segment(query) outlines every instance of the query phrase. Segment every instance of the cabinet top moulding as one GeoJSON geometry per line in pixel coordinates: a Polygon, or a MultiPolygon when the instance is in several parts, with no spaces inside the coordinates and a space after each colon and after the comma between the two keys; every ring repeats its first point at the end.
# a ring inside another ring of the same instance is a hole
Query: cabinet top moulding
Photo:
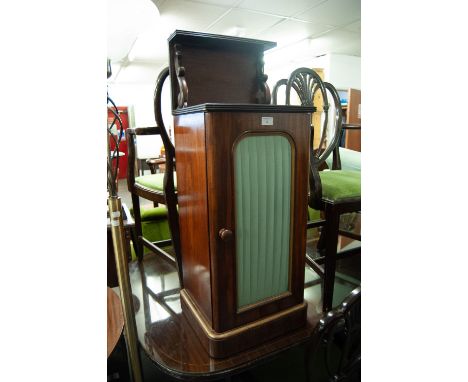
{"type": "Polygon", "coordinates": [[[199,45],[210,47],[229,48],[239,46],[252,46],[263,51],[276,47],[276,42],[245,38],[240,37],[223,35],[204,33],[180,30],[176,30],[169,36],[168,40],[169,44],[184,43],[188,43],[192,45],[199,45]]]}
{"type": "Polygon", "coordinates": [[[236,111],[265,113],[300,113],[315,112],[317,107],[309,106],[285,105],[255,104],[219,103],[206,103],[179,109],[173,110],[172,115],[180,115],[201,112],[229,112],[236,111]]]}

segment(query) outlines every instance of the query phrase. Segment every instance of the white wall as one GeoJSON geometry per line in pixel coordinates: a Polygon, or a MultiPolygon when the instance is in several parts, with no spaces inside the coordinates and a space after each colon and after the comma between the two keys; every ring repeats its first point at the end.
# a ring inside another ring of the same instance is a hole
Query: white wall
{"type": "Polygon", "coordinates": [[[349,89],[347,88],[361,89],[361,57],[333,54],[329,54],[329,66],[326,72],[326,80],[334,85],[338,89],[349,89]]]}

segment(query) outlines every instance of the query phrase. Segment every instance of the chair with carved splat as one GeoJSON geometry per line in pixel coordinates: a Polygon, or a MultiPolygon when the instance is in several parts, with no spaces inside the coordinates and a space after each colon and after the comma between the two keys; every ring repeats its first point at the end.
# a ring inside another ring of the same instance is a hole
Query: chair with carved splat
{"type": "Polygon", "coordinates": [[[135,229],[137,237],[137,257],[141,262],[143,255],[143,246],[148,248],[175,263],[178,269],[180,282],[182,286],[182,272],[180,246],[180,236],[177,203],[176,176],[175,171],[175,149],[166,130],[161,111],[161,98],[163,85],[169,74],[169,69],[165,68],[160,73],[157,80],[154,98],[154,107],[156,126],[152,127],[130,129],[126,130],[128,135],[129,162],[127,174],[128,189],[131,194],[135,220],[135,229]],[[159,135],[163,143],[166,157],[164,173],[153,173],[149,175],[135,176],[135,149],[138,136],[143,135],[159,135]],[[163,204],[167,207],[168,222],[171,234],[171,240],[164,240],[156,242],[152,242],[144,237],[142,231],[142,219],[139,197],[155,202],[163,204]],[[162,247],[171,244],[175,253],[175,258],[166,252],[162,247]]]}
{"type": "MultiPolygon", "coordinates": [[[[310,68],[299,68],[292,72],[286,84],[286,105],[291,104],[291,95],[294,90],[302,106],[314,106],[314,101],[318,96],[322,98],[323,108],[320,126],[311,126],[312,130],[310,145],[309,185],[309,207],[321,211],[324,218],[308,222],[308,228],[323,227],[318,246],[320,256],[314,259],[310,256],[306,257],[308,263],[323,279],[323,310],[328,312],[332,307],[336,263],[337,259],[360,252],[360,247],[341,252],[337,255],[338,235],[347,233],[340,231],[340,215],[351,212],[359,212],[361,208],[361,196],[360,171],[342,170],[339,147],[342,125],[342,110],[338,93],[332,84],[322,81],[318,74],[310,68]],[[326,160],[331,154],[333,157],[331,170],[327,170],[326,160]],[[314,145],[314,135],[318,137],[314,145]]],[[[360,235],[353,235],[353,239],[360,239],[360,235]]]]}

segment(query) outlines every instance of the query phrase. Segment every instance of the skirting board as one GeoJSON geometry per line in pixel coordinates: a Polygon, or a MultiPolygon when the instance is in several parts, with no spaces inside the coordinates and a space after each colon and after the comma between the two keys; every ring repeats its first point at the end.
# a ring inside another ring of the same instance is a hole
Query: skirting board
{"type": "Polygon", "coordinates": [[[214,358],[224,358],[236,354],[249,348],[257,346],[267,341],[291,331],[305,326],[307,319],[307,303],[305,302],[272,315],[225,332],[219,333],[215,332],[203,316],[185,289],[180,290],[182,311],[210,356],[214,358]]]}

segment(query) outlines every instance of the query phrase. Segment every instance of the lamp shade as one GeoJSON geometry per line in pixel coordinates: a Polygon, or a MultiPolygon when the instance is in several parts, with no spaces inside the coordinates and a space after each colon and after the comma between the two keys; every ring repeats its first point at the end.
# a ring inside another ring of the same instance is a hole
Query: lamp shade
{"type": "Polygon", "coordinates": [[[107,0],[107,57],[112,61],[118,61],[127,56],[132,47],[139,35],[147,29],[152,23],[156,23],[159,16],[159,11],[155,4],[150,0],[107,0]]]}

